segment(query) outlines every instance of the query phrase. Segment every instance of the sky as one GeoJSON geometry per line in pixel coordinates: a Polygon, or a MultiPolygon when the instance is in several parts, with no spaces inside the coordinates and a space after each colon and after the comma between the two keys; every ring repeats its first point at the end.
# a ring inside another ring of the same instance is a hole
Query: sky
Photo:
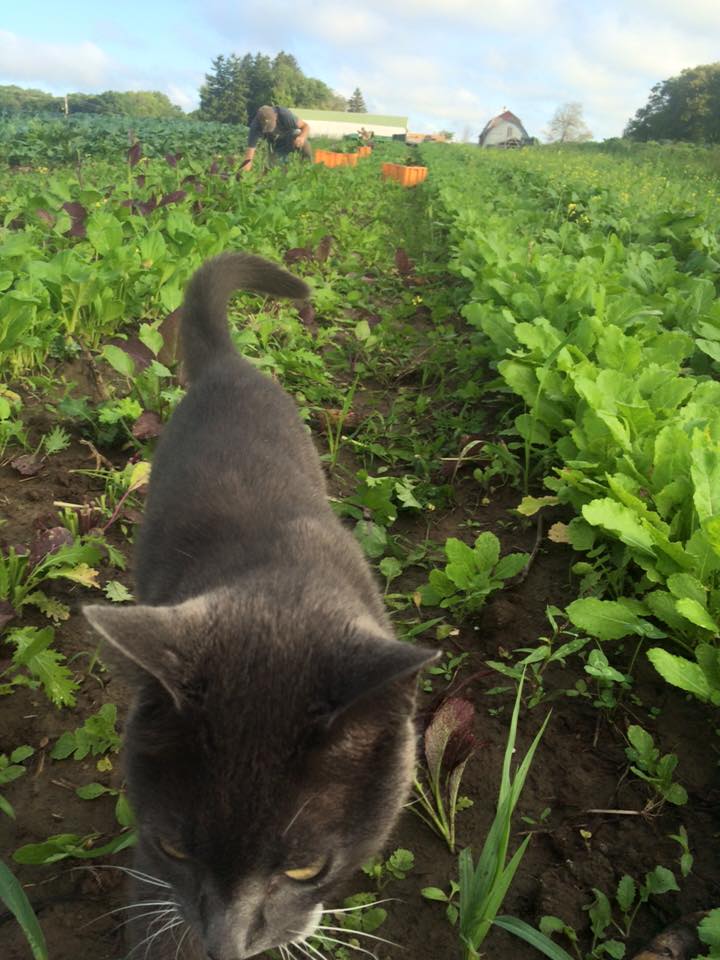
{"type": "Polygon", "coordinates": [[[0,84],[31,86],[54,93],[150,89],[162,91],[186,111],[197,107],[199,87],[217,54],[260,52],[273,56],[282,49],[295,56],[306,75],[317,77],[346,97],[359,87],[370,112],[407,116],[411,131],[454,130],[458,139],[476,139],[487,120],[506,108],[519,115],[530,135],[541,137],[557,107],[567,102],[581,102],[585,121],[597,140],[620,135],[627,121],[645,104],[652,86],[686,68],[720,60],[720,0],[433,0],[358,0],[342,3],[323,0],[123,0],[123,4],[89,0],[0,0],[0,84]]]}

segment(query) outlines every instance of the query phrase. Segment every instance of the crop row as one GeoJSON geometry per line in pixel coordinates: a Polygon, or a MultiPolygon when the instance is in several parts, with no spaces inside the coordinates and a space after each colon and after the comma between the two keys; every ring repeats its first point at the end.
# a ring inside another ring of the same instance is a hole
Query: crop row
{"type": "Polygon", "coordinates": [[[604,642],[630,636],[669,642],[652,647],[647,654],[664,678],[706,701],[720,703],[720,389],[720,355],[720,211],[716,184],[695,171],[678,168],[674,177],[652,167],[601,155],[526,153],[510,157],[466,155],[462,188],[445,154],[426,151],[450,232],[455,270],[470,282],[472,292],[462,314],[475,332],[476,351],[490,360],[501,378],[502,390],[516,398],[515,432],[521,439],[525,494],[541,478],[547,494],[524,499],[521,510],[529,515],[554,503],[571,506],[574,518],[555,531],[585,557],[575,565],[583,596],[567,610],[574,624],[604,642]]]}

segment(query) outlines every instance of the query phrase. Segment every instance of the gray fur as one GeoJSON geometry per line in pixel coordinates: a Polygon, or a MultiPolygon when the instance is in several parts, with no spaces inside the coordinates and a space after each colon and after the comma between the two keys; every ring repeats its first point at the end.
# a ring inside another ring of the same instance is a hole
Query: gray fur
{"type": "MultiPolygon", "coordinates": [[[[183,307],[181,335],[192,385],[163,433],[154,461],[147,504],[135,558],[137,607],[86,607],[87,617],[131,669],[136,691],[125,738],[129,794],[141,831],[136,866],[171,887],[193,957],[240,960],[291,940],[314,923],[319,906],[339,883],[382,845],[406,798],[414,762],[413,715],[416,673],[435,654],[394,640],[379,592],[361,550],[328,506],[323,472],[315,448],[287,393],[233,351],[224,311],[230,293],[237,285],[295,298],[306,296],[305,284],[271,263],[245,254],[227,254],[207,262],[190,281],[183,307]],[[287,879],[284,871],[308,865],[323,857],[329,864],[316,882],[287,879]],[[160,838],[189,857],[173,860],[159,846],[160,838]]],[[[175,938],[158,936],[150,956],[174,956],[175,938]]],[[[161,888],[139,883],[139,895],[152,900],[161,888]]]]}

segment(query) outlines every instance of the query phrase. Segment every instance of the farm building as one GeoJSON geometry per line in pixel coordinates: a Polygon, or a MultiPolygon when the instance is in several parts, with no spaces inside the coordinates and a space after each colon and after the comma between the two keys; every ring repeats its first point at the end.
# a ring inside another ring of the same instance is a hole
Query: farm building
{"type": "Polygon", "coordinates": [[[293,112],[310,125],[310,137],[331,137],[338,138],[348,134],[357,134],[362,127],[378,136],[390,137],[395,136],[406,136],[408,124],[408,117],[387,116],[362,113],[317,110],[301,108],[293,108],[293,112]]]}
{"type": "Polygon", "coordinates": [[[509,111],[506,110],[488,122],[479,137],[478,144],[482,147],[512,147],[524,145],[531,140],[519,118],[509,111]]]}

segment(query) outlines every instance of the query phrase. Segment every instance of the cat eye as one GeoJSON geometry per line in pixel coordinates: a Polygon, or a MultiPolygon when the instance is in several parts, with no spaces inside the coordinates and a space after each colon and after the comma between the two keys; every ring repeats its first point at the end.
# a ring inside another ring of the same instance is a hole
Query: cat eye
{"type": "Polygon", "coordinates": [[[173,845],[163,838],[159,838],[158,842],[160,847],[165,854],[169,857],[176,860],[185,860],[189,859],[189,855],[173,845]]]}
{"type": "Polygon", "coordinates": [[[327,858],[322,857],[305,867],[291,869],[284,872],[286,877],[299,882],[304,882],[318,879],[325,870],[328,864],[327,858]]]}

